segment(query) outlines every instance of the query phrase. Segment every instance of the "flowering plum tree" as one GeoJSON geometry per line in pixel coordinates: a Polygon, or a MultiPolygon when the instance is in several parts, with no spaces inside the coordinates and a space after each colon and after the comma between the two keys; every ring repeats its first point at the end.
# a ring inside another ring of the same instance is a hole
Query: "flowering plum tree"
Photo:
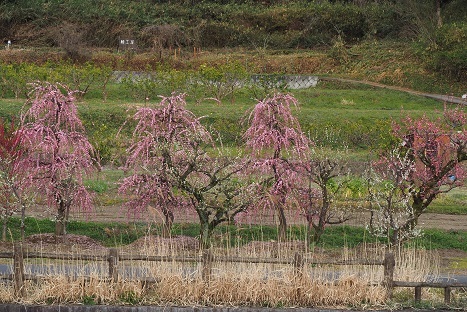
{"type": "Polygon", "coordinates": [[[22,117],[22,125],[19,131],[23,153],[18,165],[22,171],[27,173],[29,178],[24,187],[32,187],[38,192],[44,194],[49,205],[56,207],[56,224],[55,235],[66,235],[66,225],[71,208],[77,208],[85,212],[92,209],[92,197],[83,184],[83,175],[96,169],[96,164],[92,158],[93,148],[86,137],[82,123],[78,116],[75,100],[74,93],[64,86],[45,83],[36,83],[33,88],[31,98],[28,102],[31,106],[22,117]]]}
{"type": "Polygon", "coordinates": [[[411,185],[410,178],[413,174],[415,169],[415,163],[409,152],[405,149],[398,147],[386,154],[381,156],[379,160],[373,163],[368,173],[368,196],[371,216],[369,226],[370,232],[379,237],[386,237],[391,244],[397,244],[405,240],[418,236],[421,233],[415,227],[411,228],[409,225],[414,219],[415,215],[412,203],[412,197],[415,193],[415,188],[411,185]]]}
{"type": "Polygon", "coordinates": [[[341,196],[349,181],[347,169],[343,161],[343,154],[346,151],[326,151],[323,147],[317,148],[316,146],[312,148],[308,159],[294,164],[299,177],[299,182],[295,184],[294,191],[297,196],[297,203],[306,219],[308,224],[308,236],[311,242],[317,243],[324,232],[326,225],[343,223],[350,218],[348,206],[338,208],[335,204],[337,199],[341,196]]]}
{"type": "Polygon", "coordinates": [[[192,207],[196,210],[200,223],[200,235],[201,247],[205,249],[210,247],[212,234],[215,227],[223,222],[229,222],[234,221],[235,216],[240,213],[247,211],[255,200],[257,192],[257,185],[242,174],[248,166],[249,161],[244,158],[239,156],[234,158],[223,155],[218,151],[218,156],[214,157],[207,155],[206,151],[198,147],[199,143],[193,143],[194,148],[192,153],[188,153],[186,160],[179,164],[180,170],[175,170],[175,176],[176,185],[189,200],[192,207]]]}
{"type": "Polygon", "coordinates": [[[132,143],[128,150],[129,156],[125,166],[127,170],[133,170],[133,174],[123,180],[119,190],[123,193],[133,194],[133,198],[126,204],[129,210],[138,213],[143,213],[149,204],[153,204],[161,210],[165,217],[165,235],[169,235],[171,226],[174,219],[173,210],[188,207],[194,208],[199,218],[201,244],[202,248],[209,248],[212,232],[219,223],[233,220],[235,215],[246,210],[253,199],[254,186],[241,177],[242,170],[248,165],[248,160],[224,156],[221,152],[216,150],[212,136],[193,113],[186,109],[185,94],[163,97],[156,108],[146,107],[138,109],[134,117],[137,123],[133,136],[132,143]]]}
{"type": "Polygon", "coordinates": [[[291,106],[298,106],[298,102],[292,95],[286,94],[276,94],[271,97],[265,99],[257,103],[249,116],[250,126],[246,131],[244,135],[247,144],[252,150],[254,155],[257,159],[254,164],[254,168],[265,177],[261,184],[268,188],[266,194],[262,199],[262,204],[277,210],[279,221],[279,239],[283,241],[286,239],[286,230],[287,224],[284,210],[286,205],[287,198],[291,191],[293,182],[296,177],[296,173],[290,161],[294,158],[304,157],[309,148],[309,140],[302,132],[298,120],[292,115],[291,106]]]}
{"type": "Polygon", "coordinates": [[[445,193],[463,184],[465,177],[462,162],[467,161],[467,114],[461,109],[444,109],[444,117],[433,121],[424,116],[417,120],[406,118],[403,123],[394,125],[394,132],[401,145],[384,155],[372,166],[382,183],[378,192],[370,191],[371,201],[376,206],[372,213],[374,217],[372,227],[390,238],[390,242],[395,244],[418,233],[416,226],[420,215],[425,212],[427,208],[440,194],[445,193]]]}
{"type": "Polygon", "coordinates": [[[17,165],[21,155],[21,151],[19,143],[20,141],[19,133],[15,131],[15,125],[13,120],[8,126],[5,122],[0,123],[0,197],[1,211],[0,215],[2,220],[2,240],[5,241],[6,237],[7,223],[9,218],[21,207],[22,216],[21,221],[21,237],[24,238],[25,201],[23,199],[20,192],[21,186],[21,177],[24,177],[18,169],[19,169],[17,165]]]}
{"type": "Polygon", "coordinates": [[[125,170],[133,170],[134,174],[124,179],[119,189],[120,193],[137,194],[125,204],[129,211],[141,215],[151,203],[161,210],[165,218],[163,236],[169,236],[174,219],[173,209],[181,205],[181,198],[174,195],[173,190],[174,186],[168,174],[172,164],[166,162],[171,160],[169,156],[174,150],[181,153],[176,157],[182,157],[182,151],[189,148],[193,139],[210,142],[211,138],[209,134],[199,121],[190,111],[186,110],[184,95],[175,95],[163,98],[158,107],[154,108],[148,107],[140,108],[132,118],[138,123],[134,131],[131,146],[127,149],[128,156],[125,166],[125,170]]]}

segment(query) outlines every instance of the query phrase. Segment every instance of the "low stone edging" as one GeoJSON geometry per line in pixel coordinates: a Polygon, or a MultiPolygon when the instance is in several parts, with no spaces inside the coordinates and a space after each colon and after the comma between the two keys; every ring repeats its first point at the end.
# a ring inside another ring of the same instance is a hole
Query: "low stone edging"
{"type": "MultiPolygon", "coordinates": [[[[90,305],[35,305],[13,304],[0,304],[0,312],[348,312],[353,310],[339,309],[300,308],[276,308],[232,307],[187,307],[165,306],[124,306],[90,305]]],[[[390,310],[363,310],[369,312],[385,312],[390,310]]],[[[436,310],[417,310],[417,312],[432,312],[436,310]]],[[[398,310],[398,312],[407,311],[415,311],[411,309],[406,310],[398,310]]]]}

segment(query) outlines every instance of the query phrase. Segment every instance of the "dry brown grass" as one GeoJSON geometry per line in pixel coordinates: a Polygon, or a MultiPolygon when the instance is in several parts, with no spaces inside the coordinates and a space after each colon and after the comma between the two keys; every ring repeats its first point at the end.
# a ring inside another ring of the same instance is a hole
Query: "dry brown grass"
{"type": "Polygon", "coordinates": [[[244,274],[231,274],[227,272],[217,275],[207,283],[198,278],[192,280],[176,276],[164,278],[153,290],[158,304],[201,305],[262,306],[278,307],[311,306],[359,306],[363,303],[373,306],[384,303],[385,295],[384,288],[377,286],[369,286],[364,282],[355,277],[343,277],[335,283],[305,278],[297,278],[289,272],[284,272],[283,276],[265,278],[255,272],[244,271],[244,274]]]}
{"type": "MultiPolygon", "coordinates": [[[[106,262],[29,259],[28,264],[54,265],[63,270],[68,266],[75,265],[78,276],[88,275],[71,279],[63,274],[43,276],[39,281],[27,281],[25,285],[26,295],[21,298],[14,298],[12,284],[6,283],[0,286],[0,302],[45,303],[139,304],[179,305],[267,306],[272,307],[357,307],[362,308],[384,306],[387,301],[385,289],[381,284],[383,277],[383,266],[354,265],[350,266],[312,265],[312,261],[359,259],[382,260],[385,251],[384,247],[370,245],[355,249],[348,249],[324,253],[321,249],[308,250],[299,242],[292,242],[285,244],[256,242],[230,249],[214,249],[213,254],[220,256],[231,256],[247,258],[291,259],[295,252],[300,251],[308,260],[300,274],[296,274],[292,265],[283,264],[220,262],[214,260],[210,280],[205,282],[202,278],[202,267],[200,263],[181,263],[172,261],[160,262],[140,261],[131,263],[123,261],[119,263],[119,272],[128,271],[127,275],[117,281],[111,281],[106,278],[108,268],[106,262]],[[143,270],[143,276],[155,278],[159,282],[144,285],[138,278],[138,270],[143,270]]],[[[436,273],[437,267],[436,256],[428,252],[414,249],[402,249],[397,252],[396,279],[412,281],[422,280],[429,274],[436,273]]],[[[124,251],[125,254],[170,255],[200,256],[197,246],[180,238],[179,245],[169,240],[153,238],[143,240],[124,251]]]]}
{"type": "Polygon", "coordinates": [[[410,281],[414,282],[421,281],[425,281],[428,277],[436,279],[439,275],[440,265],[439,253],[422,249],[412,248],[407,248],[398,251],[396,254],[396,262],[395,279],[402,281],[410,281]]]}
{"type": "Polygon", "coordinates": [[[25,297],[17,299],[25,303],[47,304],[58,303],[93,303],[97,304],[112,303],[122,303],[122,297],[131,293],[136,298],[142,297],[144,290],[141,283],[137,281],[120,281],[116,282],[103,280],[100,276],[94,275],[86,279],[82,277],[75,280],[71,280],[63,275],[46,277],[40,283],[28,282],[26,286],[27,292],[25,297]]]}

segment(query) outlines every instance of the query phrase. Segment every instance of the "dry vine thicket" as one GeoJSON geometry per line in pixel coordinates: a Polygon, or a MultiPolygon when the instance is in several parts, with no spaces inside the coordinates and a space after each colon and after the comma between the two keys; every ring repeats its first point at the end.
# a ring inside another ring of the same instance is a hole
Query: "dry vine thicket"
{"type": "MultiPolygon", "coordinates": [[[[145,304],[166,305],[223,305],[234,306],[303,307],[315,306],[326,307],[373,307],[387,304],[386,292],[381,282],[383,278],[383,266],[359,266],[305,265],[300,275],[295,272],[293,265],[260,263],[241,263],[213,262],[211,277],[208,281],[202,278],[202,268],[200,263],[181,263],[173,261],[160,262],[140,261],[119,261],[120,278],[116,281],[107,279],[106,275],[108,271],[106,262],[76,261],[36,259],[27,259],[26,264],[55,265],[56,273],[45,273],[40,280],[25,282],[25,297],[15,298],[13,286],[7,283],[0,284],[0,302],[45,303],[145,304]],[[78,278],[69,278],[63,273],[71,266],[75,267],[78,278]],[[153,277],[157,282],[148,284],[137,277],[153,277]]],[[[299,251],[310,260],[326,260],[326,255],[320,250],[303,250],[301,245],[296,242],[286,245],[279,246],[275,243],[262,244],[258,242],[243,246],[213,249],[213,254],[220,256],[233,255],[237,257],[266,259],[277,258],[290,259],[294,252],[299,251]]],[[[421,280],[436,271],[436,257],[429,252],[404,248],[396,253],[396,280],[421,280]]],[[[199,256],[198,245],[183,241],[182,247],[176,246],[169,239],[149,238],[139,240],[131,248],[121,249],[122,254],[169,255],[199,256]]],[[[332,260],[366,259],[379,260],[384,256],[385,248],[380,246],[370,246],[357,250],[344,249],[331,254],[332,260]]],[[[26,266],[26,273],[32,273],[30,266],[26,266]]]]}

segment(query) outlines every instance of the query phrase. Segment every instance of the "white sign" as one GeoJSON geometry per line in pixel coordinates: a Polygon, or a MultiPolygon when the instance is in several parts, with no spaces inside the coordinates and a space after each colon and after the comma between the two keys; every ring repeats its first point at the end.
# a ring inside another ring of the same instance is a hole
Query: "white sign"
{"type": "Polygon", "coordinates": [[[120,45],[133,45],[135,44],[135,40],[127,39],[120,39],[120,45]]]}
{"type": "Polygon", "coordinates": [[[118,49],[121,50],[131,50],[136,48],[136,41],[133,39],[119,39],[118,41],[119,45],[118,49]]]}

